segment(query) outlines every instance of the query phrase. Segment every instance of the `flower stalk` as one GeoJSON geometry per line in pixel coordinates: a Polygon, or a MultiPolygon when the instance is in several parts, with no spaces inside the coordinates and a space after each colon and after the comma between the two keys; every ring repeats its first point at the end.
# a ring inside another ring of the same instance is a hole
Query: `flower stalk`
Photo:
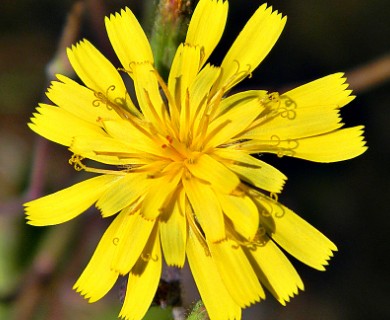
{"type": "Polygon", "coordinates": [[[155,18],[150,40],[155,60],[155,67],[166,81],[167,79],[171,64],[178,45],[184,40],[193,7],[193,1],[171,0],[160,0],[156,10],[155,18]]]}

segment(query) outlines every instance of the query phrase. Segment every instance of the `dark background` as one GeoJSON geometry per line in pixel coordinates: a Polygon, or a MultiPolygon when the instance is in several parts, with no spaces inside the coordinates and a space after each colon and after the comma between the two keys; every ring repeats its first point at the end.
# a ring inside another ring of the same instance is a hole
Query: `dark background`
{"type": "MultiPolygon", "coordinates": [[[[389,185],[390,88],[389,81],[384,80],[370,86],[364,84],[375,71],[369,67],[367,76],[363,73],[363,86],[353,77],[355,69],[389,55],[390,18],[390,2],[386,0],[347,0],[341,1],[276,0],[267,2],[288,16],[287,26],[275,47],[249,80],[240,85],[241,89],[256,88],[274,91],[292,87],[338,71],[347,72],[355,86],[357,97],[342,113],[347,127],[364,123],[369,149],[364,155],[350,161],[331,164],[318,164],[289,158],[263,157],[287,175],[289,179],[279,199],[324,233],[337,244],[339,251],[332,260],[326,272],[320,273],[293,260],[307,288],[284,307],[279,305],[268,294],[268,299],[245,313],[245,319],[274,320],[329,320],[390,319],[389,297],[389,232],[390,224],[388,202],[390,198],[389,185]]],[[[25,226],[21,204],[26,197],[52,192],[82,179],[66,162],[70,155],[66,149],[50,143],[45,145],[27,128],[26,124],[38,102],[42,101],[46,86],[45,67],[54,55],[72,1],[46,0],[2,0],[0,4],[0,274],[0,319],[115,319],[120,307],[120,285],[107,297],[93,305],[89,305],[70,289],[88,260],[106,224],[94,212],[67,224],[48,228],[36,228],[25,226]],[[41,185],[31,192],[30,184],[34,160],[41,163],[41,185]]],[[[87,37],[108,56],[114,56],[104,35],[103,16],[127,5],[147,24],[149,1],[113,1],[89,1],[82,23],[80,37],[87,37]]],[[[211,58],[214,63],[221,61],[223,54],[250,16],[262,2],[253,0],[237,1],[231,0],[228,24],[221,44],[211,58]]],[[[390,76],[389,58],[380,70],[390,76]]],[[[185,294],[192,297],[188,287],[185,294]]]]}

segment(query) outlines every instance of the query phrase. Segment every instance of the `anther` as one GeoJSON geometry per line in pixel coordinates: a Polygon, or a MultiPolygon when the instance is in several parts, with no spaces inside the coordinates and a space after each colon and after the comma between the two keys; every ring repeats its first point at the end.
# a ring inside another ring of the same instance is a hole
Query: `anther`
{"type": "Polygon", "coordinates": [[[171,144],[173,143],[173,138],[168,135],[166,137],[167,141],[171,144]]]}

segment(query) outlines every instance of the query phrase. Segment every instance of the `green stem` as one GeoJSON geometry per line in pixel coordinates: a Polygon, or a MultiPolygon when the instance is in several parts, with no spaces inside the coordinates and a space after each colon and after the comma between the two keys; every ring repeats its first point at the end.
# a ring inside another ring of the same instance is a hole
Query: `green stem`
{"type": "Polygon", "coordinates": [[[172,60],[179,44],[184,41],[190,16],[192,5],[191,1],[173,0],[160,0],[159,4],[156,11],[155,20],[150,39],[151,44],[155,59],[155,66],[165,81],[167,79],[172,60]]]}
{"type": "Polygon", "coordinates": [[[187,320],[209,320],[209,316],[208,315],[204,305],[202,301],[200,299],[195,305],[187,318],[187,320]]]}

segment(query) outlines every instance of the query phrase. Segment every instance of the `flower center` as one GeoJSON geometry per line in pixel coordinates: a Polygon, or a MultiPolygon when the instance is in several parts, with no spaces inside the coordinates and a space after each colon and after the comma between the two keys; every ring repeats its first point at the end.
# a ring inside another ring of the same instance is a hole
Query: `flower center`
{"type": "Polygon", "coordinates": [[[167,158],[173,162],[183,162],[181,163],[187,162],[190,164],[194,164],[202,153],[199,151],[195,151],[190,148],[186,143],[182,142],[177,139],[167,135],[165,138],[167,142],[160,145],[163,150],[163,158],[167,158]]]}

